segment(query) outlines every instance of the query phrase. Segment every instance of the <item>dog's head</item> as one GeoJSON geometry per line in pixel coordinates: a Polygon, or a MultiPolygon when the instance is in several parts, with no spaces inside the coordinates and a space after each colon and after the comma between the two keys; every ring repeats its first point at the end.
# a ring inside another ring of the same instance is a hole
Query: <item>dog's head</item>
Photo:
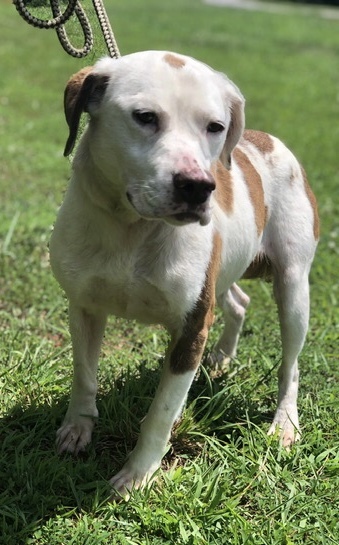
{"type": "Polygon", "coordinates": [[[133,208],[139,216],[150,219],[161,219],[176,225],[199,221],[201,225],[206,225],[211,219],[211,195],[215,187],[215,182],[211,173],[211,167],[220,157],[226,168],[230,168],[232,151],[240,138],[244,127],[244,100],[238,88],[226,77],[200,62],[188,57],[166,52],[148,51],[125,56],[117,60],[103,58],[92,68],[85,68],[70,79],[65,92],[65,112],[70,131],[64,154],[69,155],[75,145],[81,112],[88,112],[90,119],[86,137],[91,158],[108,184],[113,184],[115,193],[119,193],[125,205],[133,208]]]}

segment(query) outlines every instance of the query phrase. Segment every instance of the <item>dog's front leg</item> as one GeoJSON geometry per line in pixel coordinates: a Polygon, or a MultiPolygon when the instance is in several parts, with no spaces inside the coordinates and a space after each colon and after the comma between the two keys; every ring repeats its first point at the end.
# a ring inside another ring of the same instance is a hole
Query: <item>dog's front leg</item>
{"type": "Polygon", "coordinates": [[[201,331],[195,335],[189,335],[184,331],[181,337],[176,341],[172,341],[166,356],[161,378],[155,397],[146,416],[141,425],[141,430],[139,438],[135,447],[121,471],[111,479],[112,486],[119,495],[126,497],[132,488],[137,488],[150,481],[154,473],[160,466],[162,458],[166,452],[173,424],[179,417],[200,361],[207,336],[207,327],[205,331],[201,331]]]}
{"type": "Polygon", "coordinates": [[[221,248],[221,239],[217,232],[214,236],[212,251],[204,285],[197,303],[184,321],[183,325],[176,333],[172,334],[172,340],[166,355],[162,376],[154,399],[148,413],[141,426],[141,432],[136,446],[122,469],[111,481],[113,488],[122,496],[128,496],[128,491],[135,487],[139,487],[151,480],[153,474],[159,467],[166,451],[173,424],[179,416],[201,359],[207,338],[209,329],[213,322],[214,316],[216,279],[219,271],[221,248]]]}
{"type": "Polygon", "coordinates": [[[73,349],[73,356],[74,374],[70,402],[63,424],[57,432],[57,449],[60,454],[65,451],[77,454],[91,441],[92,432],[98,413],[96,406],[97,378],[97,367],[101,343],[106,323],[106,316],[101,314],[91,314],[79,307],[70,303],[69,311],[70,327],[73,349]]]}

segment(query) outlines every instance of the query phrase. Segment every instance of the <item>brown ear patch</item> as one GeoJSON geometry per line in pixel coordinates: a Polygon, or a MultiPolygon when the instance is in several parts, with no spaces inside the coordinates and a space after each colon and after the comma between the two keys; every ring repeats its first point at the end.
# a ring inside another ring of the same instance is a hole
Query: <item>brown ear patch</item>
{"type": "Polygon", "coordinates": [[[181,58],[171,53],[167,53],[163,58],[165,62],[171,66],[172,67],[178,69],[182,68],[186,64],[184,59],[181,58]]]}
{"type": "Polygon", "coordinates": [[[80,120],[82,113],[85,112],[90,113],[89,106],[91,105],[92,109],[99,105],[103,96],[109,81],[109,76],[100,74],[101,75],[90,73],[84,77],[80,89],[76,94],[72,104],[69,103],[69,135],[64,152],[64,156],[68,156],[73,150],[77,137],[80,120]]]}
{"type": "Polygon", "coordinates": [[[274,146],[273,140],[269,134],[260,131],[250,130],[245,130],[243,134],[243,138],[247,141],[254,145],[260,152],[264,154],[273,152],[274,146]]]}
{"type": "Polygon", "coordinates": [[[92,70],[93,66],[85,67],[76,73],[72,75],[67,84],[64,95],[64,105],[65,115],[68,126],[70,126],[73,112],[74,110],[78,95],[81,89],[84,80],[87,76],[92,70]]]}
{"type": "Polygon", "coordinates": [[[264,192],[260,175],[243,151],[236,147],[233,154],[234,158],[243,174],[247,185],[250,197],[254,210],[256,226],[258,235],[262,233],[266,224],[267,218],[267,209],[264,200],[264,192]]]}

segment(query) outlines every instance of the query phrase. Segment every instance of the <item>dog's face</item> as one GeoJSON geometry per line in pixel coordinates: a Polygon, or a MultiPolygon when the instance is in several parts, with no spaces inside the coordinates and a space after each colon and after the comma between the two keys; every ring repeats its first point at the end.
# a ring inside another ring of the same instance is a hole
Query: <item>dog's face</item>
{"type": "Polygon", "coordinates": [[[89,112],[90,120],[87,137],[91,158],[107,182],[112,183],[112,191],[119,194],[124,206],[133,208],[141,217],[149,219],[162,219],[172,224],[181,224],[197,222],[204,226],[210,221],[211,213],[210,201],[215,182],[211,173],[211,166],[220,157],[228,168],[231,153],[242,133],[244,124],[244,100],[238,89],[226,77],[194,59],[171,53],[150,51],[129,55],[116,60],[104,58],[91,69],[84,69],[70,79],[65,94],[65,113],[71,131],[65,150],[65,156],[73,150],[81,112],[89,112]]]}

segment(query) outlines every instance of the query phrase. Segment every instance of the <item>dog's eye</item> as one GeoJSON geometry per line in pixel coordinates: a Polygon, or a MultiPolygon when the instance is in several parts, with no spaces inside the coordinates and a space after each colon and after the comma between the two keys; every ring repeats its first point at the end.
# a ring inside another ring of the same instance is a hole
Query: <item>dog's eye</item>
{"type": "Polygon", "coordinates": [[[218,122],[210,122],[207,126],[207,132],[210,133],[216,133],[223,132],[225,129],[224,125],[222,123],[218,122]]]}
{"type": "Polygon", "coordinates": [[[157,115],[155,112],[144,110],[135,110],[131,113],[134,119],[139,125],[146,126],[152,126],[156,128],[157,128],[159,124],[159,120],[157,115]]]}

